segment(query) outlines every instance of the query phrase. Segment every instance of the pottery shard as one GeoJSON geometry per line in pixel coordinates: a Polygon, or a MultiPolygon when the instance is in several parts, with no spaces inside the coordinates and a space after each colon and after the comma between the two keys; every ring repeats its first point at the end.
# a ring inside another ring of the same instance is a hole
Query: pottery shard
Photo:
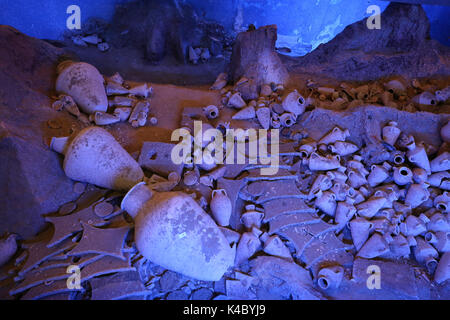
{"type": "MultiPolygon", "coordinates": [[[[245,177],[245,181],[250,182],[264,180],[296,180],[297,176],[296,175],[292,175],[288,170],[282,168],[278,168],[274,167],[273,170],[277,170],[278,171],[274,174],[268,175],[263,175],[260,168],[256,169],[248,169],[249,175],[245,177]]],[[[270,166],[266,166],[267,169],[270,166]]]]}
{"type": "Polygon", "coordinates": [[[46,217],[46,220],[54,225],[54,232],[52,238],[47,245],[49,247],[53,247],[58,244],[65,240],[77,232],[82,231],[82,222],[98,227],[106,225],[108,222],[99,217],[95,214],[94,209],[95,205],[92,205],[84,209],[78,211],[72,214],[59,217],[46,217]]]}
{"type": "Polygon", "coordinates": [[[93,288],[91,300],[119,300],[128,298],[133,297],[145,295],[149,295],[151,292],[145,288],[141,281],[137,280],[130,281],[118,282],[110,283],[98,288],[93,288]]]}
{"type": "Polygon", "coordinates": [[[19,234],[28,240],[46,227],[42,215],[54,212],[63,204],[73,200],[77,197],[72,191],[73,181],[66,177],[62,169],[60,156],[48,148],[44,142],[51,134],[68,135],[70,126],[78,127],[77,120],[66,112],[61,113],[52,109],[48,92],[54,91],[55,79],[55,67],[58,61],[58,56],[64,52],[44,41],[27,36],[8,26],[0,26],[0,33],[0,106],[0,174],[0,205],[2,213],[2,223],[0,223],[0,234],[7,231],[19,234]],[[60,129],[49,129],[42,126],[50,119],[58,119],[64,126],[60,129]]]}
{"type": "MultiPolygon", "coordinates": [[[[360,146],[366,143],[366,136],[375,134],[375,132],[367,132],[367,128],[374,128],[378,125],[389,122],[394,118],[400,124],[402,132],[408,135],[413,135],[416,141],[421,141],[438,149],[442,142],[439,136],[439,131],[442,123],[444,123],[447,116],[446,114],[420,113],[412,113],[386,107],[374,106],[370,105],[355,108],[348,112],[339,112],[317,108],[310,112],[308,116],[302,119],[296,125],[307,131],[312,139],[318,140],[322,137],[324,132],[331,130],[336,126],[343,128],[347,128],[351,134],[349,138],[352,142],[360,146]]],[[[361,153],[366,163],[373,159],[364,153],[361,153]]]]}
{"type": "Polygon", "coordinates": [[[45,225],[43,214],[57,211],[62,204],[75,199],[76,195],[72,191],[72,182],[67,178],[61,168],[57,154],[42,147],[42,142],[35,139],[33,129],[29,128],[22,130],[23,138],[18,138],[14,133],[2,131],[3,125],[0,121],[0,191],[2,195],[0,199],[0,206],[2,210],[2,222],[0,226],[0,235],[6,231],[19,234],[26,239],[40,232],[45,225]]]}
{"type": "Polygon", "coordinates": [[[66,272],[66,267],[55,268],[47,269],[42,271],[38,269],[33,271],[28,274],[23,281],[10,291],[10,295],[15,295],[38,285],[50,282],[51,281],[66,279],[71,275],[66,272]]]}
{"type": "Polygon", "coordinates": [[[284,214],[280,215],[273,219],[269,223],[269,235],[277,232],[281,229],[286,228],[292,226],[299,226],[316,223],[322,220],[317,215],[309,213],[292,213],[288,214],[284,214]]]}
{"type": "Polygon", "coordinates": [[[312,242],[315,238],[325,234],[328,232],[333,231],[335,227],[326,223],[322,221],[318,221],[317,223],[309,224],[301,226],[292,226],[278,230],[277,234],[285,238],[290,241],[296,250],[296,255],[301,256],[306,247],[312,242]]]}
{"type": "Polygon", "coordinates": [[[278,181],[257,181],[250,184],[242,191],[246,192],[251,196],[255,203],[260,204],[272,200],[276,199],[289,198],[306,198],[298,189],[294,181],[290,180],[284,181],[283,179],[278,181]]]}
{"type": "Polygon", "coordinates": [[[275,50],[275,44],[277,37],[277,29],[276,25],[262,26],[256,30],[239,33],[233,46],[233,51],[230,66],[230,77],[233,81],[237,81],[244,76],[254,81],[257,86],[273,82],[276,83],[284,83],[288,78],[288,74],[286,69],[282,63],[275,50]]]}
{"type": "Polygon", "coordinates": [[[211,300],[213,293],[210,289],[206,288],[201,288],[193,292],[192,296],[191,294],[191,299],[194,300],[211,300]]]}
{"type": "Polygon", "coordinates": [[[123,260],[127,260],[122,251],[124,246],[125,238],[131,228],[128,226],[117,228],[113,228],[101,229],[93,227],[86,223],[81,222],[83,229],[83,235],[80,241],[75,248],[68,253],[72,256],[77,255],[82,255],[92,253],[102,254],[112,256],[123,260]]]}
{"type": "MultiPolygon", "coordinates": [[[[394,75],[400,75],[406,78],[424,77],[430,77],[437,73],[448,74],[450,68],[448,62],[441,63],[449,56],[449,48],[429,38],[430,24],[424,9],[419,5],[391,2],[382,13],[382,28],[376,31],[367,27],[368,18],[364,18],[348,26],[329,42],[318,47],[310,53],[295,60],[294,72],[299,73],[313,70],[329,77],[343,79],[350,81],[368,81],[394,75]],[[374,54],[375,52],[384,54],[374,54]]],[[[407,1],[411,3],[420,3],[417,1],[407,1]]]]}
{"type": "Polygon", "coordinates": [[[238,199],[239,195],[239,191],[241,190],[244,185],[244,180],[233,180],[221,178],[217,180],[217,189],[225,189],[230,200],[232,205],[232,213],[230,219],[230,225],[233,229],[237,230],[242,224],[240,221],[240,213],[236,209],[236,203],[238,199]]]}
{"type": "Polygon", "coordinates": [[[335,252],[348,250],[353,246],[349,245],[346,245],[340,240],[335,236],[334,232],[329,232],[316,238],[305,248],[300,258],[302,262],[306,264],[308,268],[322,257],[330,252],[335,252]]]}
{"type": "Polygon", "coordinates": [[[82,275],[81,281],[83,282],[91,279],[95,277],[102,276],[106,274],[117,273],[121,272],[134,271],[137,269],[131,266],[128,260],[128,254],[126,261],[110,256],[103,256],[100,258],[84,267],[81,271],[81,277],[82,275]]]}
{"type": "Polygon", "coordinates": [[[228,298],[236,300],[255,300],[256,298],[255,294],[246,286],[239,280],[226,280],[226,293],[228,297],[228,298]]]}
{"type": "MultiPolygon", "coordinates": [[[[38,300],[50,297],[54,297],[58,296],[57,300],[61,300],[61,294],[68,294],[72,292],[83,291],[83,288],[79,289],[75,288],[69,289],[67,285],[67,276],[63,279],[59,280],[51,280],[48,284],[44,283],[33,287],[26,292],[21,298],[21,300],[38,300]]],[[[70,274],[66,275],[70,277],[70,274]]]]}
{"type": "Polygon", "coordinates": [[[168,176],[170,172],[175,172],[181,177],[184,165],[185,164],[175,164],[171,159],[171,155],[174,144],[159,142],[144,142],[141,151],[139,158],[139,164],[146,169],[150,170],[156,173],[161,175],[168,176]]]}

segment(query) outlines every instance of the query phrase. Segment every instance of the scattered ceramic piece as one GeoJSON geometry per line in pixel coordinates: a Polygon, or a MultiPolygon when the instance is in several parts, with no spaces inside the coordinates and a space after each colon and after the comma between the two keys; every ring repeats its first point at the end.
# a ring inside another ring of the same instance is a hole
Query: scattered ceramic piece
{"type": "Polygon", "coordinates": [[[103,83],[104,79],[95,67],[89,64],[83,62],[63,61],[58,67],[58,77],[56,81],[56,91],[67,94],[71,96],[79,107],[85,112],[89,114],[98,111],[106,112],[108,106],[107,99],[103,83]],[[79,81],[79,79],[83,79],[85,81],[79,81]]]}
{"type": "Polygon", "coordinates": [[[86,223],[82,222],[81,223],[83,230],[83,235],[80,241],[75,248],[70,251],[68,255],[74,256],[92,253],[102,254],[115,257],[126,261],[126,258],[122,251],[124,245],[125,237],[131,228],[129,226],[118,228],[113,228],[101,229],[93,227],[86,223]]]}

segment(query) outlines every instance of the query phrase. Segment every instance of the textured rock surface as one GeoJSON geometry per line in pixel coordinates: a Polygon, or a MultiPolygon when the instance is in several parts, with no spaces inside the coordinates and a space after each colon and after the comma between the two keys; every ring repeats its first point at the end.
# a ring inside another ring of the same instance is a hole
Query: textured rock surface
{"type": "Polygon", "coordinates": [[[75,119],[66,114],[59,114],[51,109],[51,102],[48,95],[54,87],[55,67],[58,57],[62,52],[58,49],[42,41],[23,35],[11,27],[3,26],[0,30],[0,194],[0,206],[2,210],[2,221],[0,225],[0,234],[6,231],[18,233],[23,237],[28,238],[40,231],[45,223],[41,215],[57,210],[60,205],[75,198],[72,190],[73,182],[66,177],[62,169],[60,157],[45,144],[45,139],[52,135],[65,134],[70,132],[62,132],[62,127],[70,128],[75,119]],[[54,119],[62,126],[58,129],[48,129],[46,122],[50,119],[54,119]]]}
{"type": "Polygon", "coordinates": [[[284,83],[288,78],[287,72],[278,55],[275,51],[275,44],[277,37],[277,28],[275,24],[269,26],[265,26],[253,31],[242,32],[238,34],[233,49],[230,65],[230,77],[233,81],[237,81],[244,76],[252,80],[258,85],[270,83],[284,83]]]}
{"type": "Polygon", "coordinates": [[[425,12],[421,6],[395,3],[391,3],[381,14],[381,29],[367,29],[366,18],[348,26],[332,40],[325,44],[321,44],[317,49],[303,57],[292,59],[289,70],[298,73],[320,74],[337,79],[362,81],[395,75],[401,75],[408,78],[415,77],[423,77],[439,75],[450,75],[450,49],[433,40],[429,40],[429,22],[425,12]]]}

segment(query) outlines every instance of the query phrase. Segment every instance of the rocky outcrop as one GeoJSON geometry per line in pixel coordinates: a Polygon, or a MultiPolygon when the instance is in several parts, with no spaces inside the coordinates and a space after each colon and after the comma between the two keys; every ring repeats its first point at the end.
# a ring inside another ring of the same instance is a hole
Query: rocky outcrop
{"type": "Polygon", "coordinates": [[[288,74],[278,55],[275,51],[275,44],[277,37],[277,29],[276,25],[263,26],[256,30],[248,31],[239,33],[233,46],[233,51],[230,63],[230,80],[237,81],[244,76],[252,80],[258,85],[267,84],[273,82],[277,84],[284,83],[288,80],[288,74]]]}
{"type": "Polygon", "coordinates": [[[429,22],[425,12],[420,5],[415,5],[392,3],[381,14],[381,29],[367,29],[367,18],[347,26],[344,30],[328,43],[322,44],[312,52],[302,57],[290,59],[288,63],[290,71],[297,73],[317,74],[332,78],[351,81],[364,81],[397,75],[401,75],[407,78],[416,78],[436,76],[448,76],[450,72],[450,49],[429,38],[429,22]]]}
{"type": "Polygon", "coordinates": [[[63,52],[43,41],[29,37],[10,27],[2,26],[0,30],[0,195],[0,210],[2,218],[0,225],[0,234],[7,231],[17,233],[25,238],[29,238],[41,230],[46,225],[42,215],[57,210],[60,205],[72,200],[74,196],[72,189],[73,182],[66,177],[62,169],[60,157],[46,146],[46,139],[53,135],[68,135],[76,120],[65,113],[59,113],[51,109],[51,101],[49,97],[54,87],[57,59],[63,52]],[[53,120],[52,130],[47,125],[47,120],[53,120]]]}
{"type": "Polygon", "coordinates": [[[190,5],[180,3],[178,6],[171,2],[145,1],[140,0],[127,3],[118,6],[116,11],[107,36],[116,47],[135,47],[144,49],[146,59],[153,63],[157,63],[167,56],[175,57],[180,63],[188,63],[187,55],[189,46],[208,48],[213,56],[221,54],[224,46],[230,45],[230,37],[226,35],[224,27],[216,23],[200,19],[190,5]]]}

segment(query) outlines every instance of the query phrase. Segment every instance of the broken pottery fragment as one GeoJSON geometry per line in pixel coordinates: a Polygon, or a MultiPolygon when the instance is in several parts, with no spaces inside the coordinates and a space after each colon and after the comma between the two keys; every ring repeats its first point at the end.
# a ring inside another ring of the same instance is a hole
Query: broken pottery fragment
{"type": "Polygon", "coordinates": [[[413,97],[412,101],[418,105],[427,106],[432,106],[436,105],[436,99],[435,95],[429,92],[426,91],[422,93],[414,97],[413,97]]]}
{"type": "Polygon", "coordinates": [[[250,232],[246,232],[241,235],[239,242],[236,250],[235,265],[238,266],[243,263],[244,263],[251,257],[259,250],[261,249],[261,242],[259,238],[254,233],[250,232]]]}
{"type": "Polygon", "coordinates": [[[108,125],[120,122],[121,120],[119,116],[115,115],[109,114],[105,112],[96,111],[94,114],[94,120],[96,124],[96,125],[101,126],[108,125]]]}
{"type": "Polygon", "coordinates": [[[390,93],[395,94],[398,96],[403,95],[405,94],[406,90],[405,86],[401,81],[397,80],[392,80],[384,84],[385,89],[387,89],[390,93]]]}
{"type": "Polygon", "coordinates": [[[138,97],[147,98],[153,93],[153,88],[148,86],[147,83],[143,83],[130,88],[128,92],[130,95],[138,97]]]}
{"type": "Polygon", "coordinates": [[[110,228],[102,229],[93,227],[86,223],[81,222],[83,229],[83,234],[81,239],[74,249],[72,249],[67,255],[75,256],[93,253],[111,256],[124,260],[126,259],[122,251],[124,246],[125,238],[131,228],[128,226],[117,228],[110,228]]]}
{"type": "Polygon", "coordinates": [[[232,119],[235,120],[243,120],[254,119],[256,115],[255,109],[253,106],[249,106],[242,109],[235,114],[233,115],[232,119]]]}
{"type": "Polygon", "coordinates": [[[333,252],[344,252],[347,250],[351,249],[351,245],[345,244],[340,240],[336,236],[334,232],[334,228],[329,228],[326,232],[319,236],[314,238],[308,243],[306,245],[299,259],[304,263],[305,263],[308,270],[311,266],[316,264],[326,256],[331,254],[333,252]]]}
{"type": "Polygon", "coordinates": [[[175,144],[159,142],[146,141],[143,144],[139,158],[139,164],[144,168],[155,172],[161,175],[168,176],[171,172],[175,172],[181,176],[184,165],[183,163],[175,164],[171,159],[172,150],[175,146],[175,144]]]}
{"type": "Polygon", "coordinates": [[[97,48],[100,50],[98,51],[105,52],[108,50],[109,50],[110,47],[108,43],[106,42],[100,42],[102,43],[98,43],[97,48]]]}
{"type": "Polygon", "coordinates": [[[119,83],[111,82],[107,82],[105,90],[106,90],[106,92],[107,96],[111,96],[124,95],[129,93],[128,89],[127,89],[120,84],[119,83]]]}
{"type": "Polygon", "coordinates": [[[144,184],[138,184],[129,191],[122,202],[122,208],[128,212],[135,220],[135,239],[137,248],[142,255],[151,261],[168,269],[196,279],[208,281],[216,281],[220,279],[229,267],[233,265],[235,257],[235,248],[231,248],[227,240],[215,223],[189,195],[181,192],[170,192],[154,193],[144,184]],[[141,196],[147,192],[147,196],[141,196]],[[133,196],[138,193],[139,197],[133,196]]]}
{"type": "Polygon", "coordinates": [[[232,95],[228,101],[228,105],[235,108],[240,109],[246,106],[246,104],[242,97],[241,97],[240,93],[237,92],[232,95]]]}
{"type": "Polygon", "coordinates": [[[107,97],[103,83],[104,81],[103,77],[95,67],[87,63],[68,61],[63,61],[58,67],[58,77],[56,81],[56,91],[70,95],[84,112],[90,114],[96,111],[101,111],[106,112],[108,105],[107,97]]]}
{"type": "MultiPolygon", "coordinates": [[[[49,298],[53,298],[56,300],[62,300],[62,294],[68,295],[72,292],[81,291],[81,292],[85,289],[82,287],[79,289],[75,288],[69,289],[67,285],[67,279],[63,279],[59,280],[53,280],[46,282],[42,283],[31,288],[19,299],[24,300],[39,300],[49,298]]],[[[69,300],[66,295],[64,300],[69,300]]]]}
{"type": "Polygon", "coordinates": [[[427,174],[431,174],[430,162],[429,162],[427,154],[423,145],[417,144],[416,147],[407,151],[407,156],[409,161],[418,167],[423,169],[426,170],[427,174]]]}
{"type": "Polygon", "coordinates": [[[138,164],[105,129],[97,127],[89,127],[82,130],[73,140],[67,148],[63,165],[66,175],[73,180],[91,183],[105,188],[119,190],[127,190],[143,179],[144,175],[142,170],[138,164]]]}
{"type": "Polygon", "coordinates": [[[329,145],[328,147],[331,152],[337,154],[341,156],[346,156],[354,153],[359,150],[358,146],[350,142],[336,141],[333,145],[329,145]]]}
{"type": "Polygon", "coordinates": [[[226,86],[227,84],[228,77],[227,73],[220,73],[216,79],[214,83],[210,88],[210,90],[220,90],[226,86]]]}
{"type": "Polygon", "coordinates": [[[446,152],[448,151],[442,153],[435,158],[430,162],[431,168],[431,172],[438,172],[450,170],[450,152],[446,152]]]}
{"type": "Polygon", "coordinates": [[[129,254],[126,254],[125,260],[112,256],[106,255],[99,258],[85,266],[82,270],[81,275],[82,279],[81,280],[82,282],[87,281],[99,276],[103,276],[107,274],[117,273],[122,272],[134,271],[137,269],[130,265],[129,258],[129,254]]]}
{"type": "Polygon", "coordinates": [[[270,113],[270,108],[266,107],[261,107],[256,110],[256,116],[262,128],[267,130],[268,128],[269,130],[271,120],[270,113]]]}
{"type": "Polygon", "coordinates": [[[426,267],[430,274],[434,273],[438,264],[437,260],[439,256],[437,250],[421,237],[416,237],[417,243],[413,250],[416,260],[421,264],[426,267]]]}
{"type": "Polygon", "coordinates": [[[258,299],[268,299],[270,300],[277,299],[312,300],[323,299],[322,295],[315,288],[310,273],[305,269],[299,265],[281,258],[266,256],[260,256],[250,261],[251,272],[250,273],[255,279],[255,285],[258,299]]]}

